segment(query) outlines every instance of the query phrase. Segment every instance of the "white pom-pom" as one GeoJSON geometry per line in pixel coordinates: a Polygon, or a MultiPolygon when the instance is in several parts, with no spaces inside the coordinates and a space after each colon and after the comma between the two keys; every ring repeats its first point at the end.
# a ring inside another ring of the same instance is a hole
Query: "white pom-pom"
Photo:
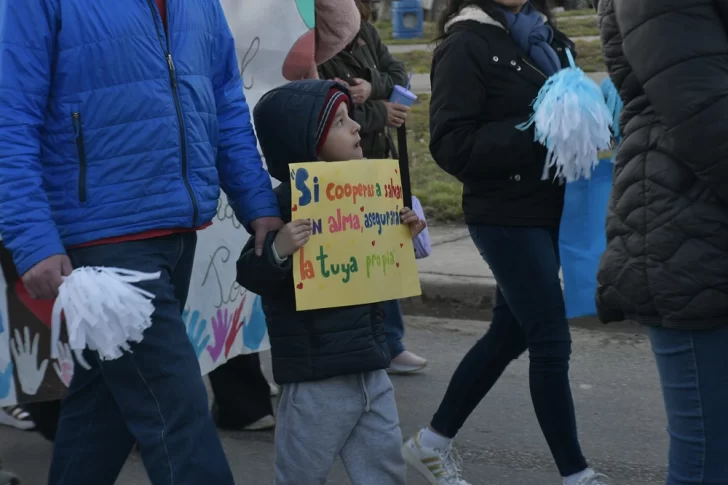
{"type": "Polygon", "coordinates": [[[51,325],[52,333],[51,348],[52,358],[57,358],[57,343],[59,339],[63,314],[66,324],[71,349],[81,351],[87,347],[97,352],[102,360],[114,360],[130,349],[129,342],[141,342],[144,330],[151,326],[151,316],[154,310],[153,301],[154,295],[133,285],[133,283],[158,279],[161,273],[145,273],[116,268],[98,267],[82,267],[74,270],[71,275],[65,278],[59,289],[59,295],[54,304],[51,325]]]}
{"type": "Polygon", "coordinates": [[[547,148],[547,157],[542,178],[548,178],[551,167],[556,167],[556,176],[565,178],[567,182],[575,181],[582,177],[589,179],[592,171],[599,162],[598,153],[611,148],[613,116],[606,103],[600,87],[580,69],[574,65],[571,53],[567,48],[567,54],[572,66],[561,70],[549,78],[542,88],[533,104],[534,113],[531,119],[517,128],[524,130],[535,124],[535,140],[547,148]]]}

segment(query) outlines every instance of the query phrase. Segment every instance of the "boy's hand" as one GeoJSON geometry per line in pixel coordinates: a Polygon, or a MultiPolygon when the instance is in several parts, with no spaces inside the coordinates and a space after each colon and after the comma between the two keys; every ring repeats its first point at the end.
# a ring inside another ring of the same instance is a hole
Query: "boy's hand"
{"type": "Polygon", "coordinates": [[[274,241],[275,250],[280,258],[286,258],[292,255],[307,243],[312,233],[312,223],[310,219],[299,219],[291,222],[285,225],[278,233],[274,241]]]}
{"type": "Polygon", "coordinates": [[[414,238],[422,232],[427,226],[426,221],[419,219],[418,214],[409,208],[405,207],[400,210],[400,219],[401,223],[409,226],[411,237],[414,238]]]}

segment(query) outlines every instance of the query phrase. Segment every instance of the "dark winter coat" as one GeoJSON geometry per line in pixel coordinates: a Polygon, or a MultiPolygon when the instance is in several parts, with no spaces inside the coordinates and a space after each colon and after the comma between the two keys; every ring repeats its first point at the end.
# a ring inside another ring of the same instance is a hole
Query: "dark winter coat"
{"type": "MultiPolygon", "coordinates": [[[[488,224],[530,226],[554,226],[559,224],[563,206],[564,186],[551,180],[541,180],[547,150],[535,141],[533,128],[523,132],[515,126],[528,120],[533,111],[532,103],[547,78],[530,58],[513,41],[503,25],[476,7],[465,7],[448,25],[444,39],[435,50],[431,76],[432,93],[430,108],[430,151],[437,164],[463,183],[463,208],[467,224],[488,224]]],[[[573,43],[556,29],[553,47],[564,65],[568,65],[564,48],[574,49],[573,43]]]]}
{"type": "MultiPolygon", "coordinates": [[[[278,231],[267,234],[262,257],[255,254],[253,236],[246,244],[237,263],[237,282],[247,289],[261,296],[271,345],[272,365],[275,381],[280,384],[321,380],[332,377],[384,369],[389,366],[390,360],[383,327],[384,314],[379,304],[372,304],[306,311],[296,311],[293,273],[292,256],[281,265],[277,264],[271,248],[278,231]]],[[[317,81],[298,81],[273,90],[262,97],[255,109],[255,125],[262,150],[271,173],[284,182],[275,189],[283,220],[289,223],[291,219],[291,188],[288,175],[288,163],[310,161],[315,158],[316,147],[315,136],[318,116],[322,109],[328,92],[337,83],[317,81]]]]}
{"type": "Polygon", "coordinates": [[[348,82],[351,78],[361,78],[371,83],[372,91],[368,101],[355,107],[354,119],[361,125],[362,148],[365,157],[375,159],[391,157],[392,140],[387,127],[388,116],[384,102],[388,101],[395,85],[406,86],[408,78],[404,64],[393,57],[383,43],[376,29],[371,23],[363,23],[358,35],[350,45],[330,60],[319,66],[319,75],[325,79],[333,79],[337,77],[348,82]]]}
{"type": "Polygon", "coordinates": [[[597,307],[602,321],[629,319],[643,324],[690,330],[708,328],[728,324],[728,34],[728,13],[725,2],[706,0],[601,0],[599,7],[601,35],[609,73],[624,102],[620,125],[623,138],[617,154],[613,189],[607,217],[607,248],[602,258],[598,275],[597,307]]]}

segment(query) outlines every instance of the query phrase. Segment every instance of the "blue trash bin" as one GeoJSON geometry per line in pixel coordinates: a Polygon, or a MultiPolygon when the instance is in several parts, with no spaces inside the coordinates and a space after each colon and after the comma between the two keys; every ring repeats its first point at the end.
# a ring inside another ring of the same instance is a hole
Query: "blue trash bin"
{"type": "Polygon", "coordinates": [[[424,16],[422,6],[420,0],[397,0],[393,2],[392,11],[392,29],[394,39],[403,39],[424,38],[424,16]]]}

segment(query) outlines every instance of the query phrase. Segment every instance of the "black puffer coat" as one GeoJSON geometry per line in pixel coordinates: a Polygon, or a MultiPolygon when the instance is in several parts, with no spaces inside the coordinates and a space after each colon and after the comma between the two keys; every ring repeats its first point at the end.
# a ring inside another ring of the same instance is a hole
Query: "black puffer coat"
{"type": "Polygon", "coordinates": [[[601,36],[608,70],[625,104],[620,123],[623,139],[617,153],[613,189],[607,219],[607,248],[602,258],[598,275],[597,304],[600,318],[605,322],[626,319],[634,320],[643,324],[690,330],[709,328],[728,324],[728,32],[728,14],[725,2],[706,0],[601,0],[599,7],[601,36]]]}

